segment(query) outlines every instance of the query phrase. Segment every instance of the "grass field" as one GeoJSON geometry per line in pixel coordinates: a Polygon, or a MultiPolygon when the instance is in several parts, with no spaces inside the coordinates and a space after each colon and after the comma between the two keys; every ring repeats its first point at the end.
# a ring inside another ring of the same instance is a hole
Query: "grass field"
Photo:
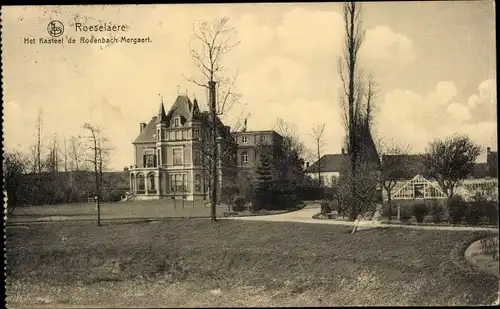
{"type": "MultiPolygon", "coordinates": [[[[160,200],[119,202],[113,203],[102,203],[100,206],[101,219],[143,218],[191,217],[210,217],[210,207],[204,207],[204,201],[187,201],[177,200],[174,204],[174,201],[169,199],[164,199],[160,200]]],[[[8,219],[12,221],[29,221],[42,218],[52,219],[55,218],[68,217],[72,219],[92,219],[96,218],[96,213],[95,203],[75,203],[71,204],[30,206],[20,207],[16,208],[13,215],[9,215],[8,219]]],[[[222,213],[228,210],[226,205],[221,205],[216,208],[218,216],[222,216],[222,213]]]]}
{"type": "Polygon", "coordinates": [[[497,298],[498,276],[467,271],[456,266],[450,254],[460,243],[473,241],[476,234],[464,232],[428,231],[397,229],[374,229],[361,231],[353,235],[348,234],[349,227],[310,224],[267,222],[221,221],[214,225],[203,219],[195,220],[191,219],[135,224],[107,224],[99,228],[89,222],[71,223],[34,224],[7,228],[7,300],[10,308],[22,304],[31,304],[35,307],[60,305],[65,306],[75,305],[172,307],[227,306],[328,306],[351,305],[455,305],[490,304],[497,298]]]}

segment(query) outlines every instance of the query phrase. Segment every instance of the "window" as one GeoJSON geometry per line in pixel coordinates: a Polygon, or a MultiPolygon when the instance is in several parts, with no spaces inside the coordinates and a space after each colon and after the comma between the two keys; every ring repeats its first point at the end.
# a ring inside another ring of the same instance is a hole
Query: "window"
{"type": "Polygon", "coordinates": [[[157,139],[160,140],[161,140],[160,129],[158,129],[157,132],[157,139]]]}
{"type": "Polygon", "coordinates": [[[143,163],[144,167],[156,167],[156,158],[155,154],[154,149],[145,149],[144,152],[143,159],[143,163]]]}
{"type": "Polygon", "coordinates": [[[247,136],[242,136],[242,143],[247,143],[248,141],[247,140],[247,136]]]}
{"type": "Polygon", "coordinates": [[[241,159],[242,163],[247,163],[248,161],[248,153],[246,152],[242,152],[242,156],[241,154],[242,160],[241,159]]]}
{"type": "Polygon", "coordinates": [[[175,139],[177,140],[181,140],[182,138],[182,134],[181,136],[182,132],[179,130],[178,129],[175,133],[175,139]]]}
{"type": "Polygon", "coordinates": [[[194,165],[198,165],[201,164],[201,156],[200,149],[198,148],[194,148],[193,163],[194,165]]]}
{"type": "Polygon", "coordinates": [[[266,136],[265,135],[261,135],[260,137],[260,141],[263,142],[267,141],[266,140],[266,136]]]}
{"type": "Polygon", "coordinates": [[[143,174],[138,174],[136,180],[137,178],[138,187],[138,191],[144,191],[145,189],[145,179],[143,174]]]}
{"type": "Polygon", "coordinates": [[[161,165],[161,152],[159,147],[157,150],[157,164],[160,165],[161,165]]]}
{"type": "Polygon", "coordinates": [[[193,131],[193,138],[198,139],[199,137],[199,128],[194,128],[193,131]]]}
{"type": "Polygon", "coordinates": [[[175,118],[174,119],[174,127],[179,127],[180,125],[180,119],[181,118],[177,117],[175,118]]]}
{"type": "Polygon", "coordinates": [[[155,185],[154,173],[153,175],[152,173],[148,175],[148,183],[149,187],[148,189],[152,191],[156,190],[155,185]]]}
{"type": "Polygon", "coordinates": [[[176,165],[182,165],[183,163],[183,150],[179,148],[180,149],[173,149],[173,164],[176,165]]]}
{"type": "Polygon", "coordinates": [[[423,198],[424,198],[424,184],[414,184],[414,197],[418,199],[423,198]]]}
{"type": "Polygon", "coordinates": [[[187,183],[186,174],[172,174],[170,175],[171,183],[171,188],[172,192],[187,192],[187,183]]]}
{"type": "Polygon", "coordinates": [[[201,176],[198,174],[196,174],[195,177],[195,190],[198,192],[202,191],[201,190],[201,176]]]}

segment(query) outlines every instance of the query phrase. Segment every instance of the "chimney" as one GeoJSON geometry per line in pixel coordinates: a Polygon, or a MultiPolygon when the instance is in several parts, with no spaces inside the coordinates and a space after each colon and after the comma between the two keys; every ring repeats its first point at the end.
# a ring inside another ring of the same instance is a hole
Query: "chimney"
{"type": "Polygon", "coordinates": [[[341,150],[341,154],[345,155],[343,154],[345,154],[345,150],[343,147],[341,150]]]}
{"type": "Polygon", "coordinates": [[[146,123],[140,123],[140,132],[141,134],[143,130],[146,126],[146,123]]]}

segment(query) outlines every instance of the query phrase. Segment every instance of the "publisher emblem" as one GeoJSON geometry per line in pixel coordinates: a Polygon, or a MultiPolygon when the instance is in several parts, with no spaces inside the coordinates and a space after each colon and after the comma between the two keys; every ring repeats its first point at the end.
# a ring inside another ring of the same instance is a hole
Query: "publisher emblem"
{"type": "Polygon", "coordinates": [[[54,37],[58,37],[62,35],[64,32],[64,26],[60,21],[54,20],[49,23],[47,27],[47,30],[50,36],[54,37]]]}

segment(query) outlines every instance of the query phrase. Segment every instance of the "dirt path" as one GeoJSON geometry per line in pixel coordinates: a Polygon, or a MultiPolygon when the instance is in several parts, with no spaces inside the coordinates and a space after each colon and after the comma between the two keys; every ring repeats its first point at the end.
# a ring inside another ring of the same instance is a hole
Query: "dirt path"
{"type": "MultiPolygon", "coordinates": [[[[338,220],[314,219],[312,217],[319,212],[321,208],[319,203],[312,203],[300,210],[282,214],[245,217],[238,217],[222,218],[225,220],[241,220],[260,221],[283,222],[295,222],[319,224],[327,224],[352,226],[353,222],[338,220]]],[[[485,231],[498,232],[498,228],[473,227],[451,226],[428,226],[414,225],[392,224],[383,224],[376,220],[361,220],[358,226],[362,229],[380,227],[405,228],[409,229],[432,230],[455,231],[485,231]]]]}

